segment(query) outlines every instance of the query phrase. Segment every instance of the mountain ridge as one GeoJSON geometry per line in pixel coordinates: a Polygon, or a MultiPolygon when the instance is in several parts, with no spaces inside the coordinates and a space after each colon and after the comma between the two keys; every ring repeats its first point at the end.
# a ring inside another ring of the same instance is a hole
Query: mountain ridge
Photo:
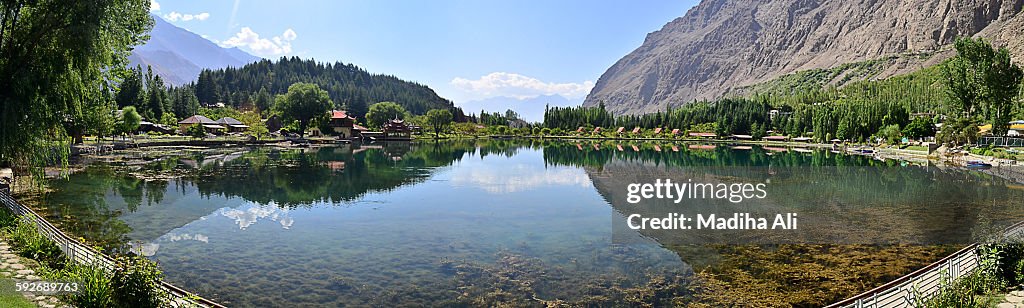
{"type": "Polygon", "coordinates": [[[662,29],[648,34],[642,45],[611,66],[600,78],[583,104],[592,107],[603,101],[609,110],[617,114],[648,113],[702,99],[714,99],[736,88],[748,86],[802,70],[822,69],[894,55],[916,53],[928,57],[908,57],[883,68],[875,78],[884,78],[938,63],[953,54],[947,47],[957,36],[978,36],[992,39],[999,45],[1008,47],[1018,60],[1024,53],[1024,45],[1018,37],[1024,27],[1023,1],[1017,0],[884,0],[857,2],[830,0],[704,0],[684,15],[666,24],[662,29]]]}
{"type": "Polygon", "coordinates": [[[223,48],[199,35],[169,23],[158,16],[152,15],[154,26],[150,34],[150,38],[146,43],[135,48],[129,58],[130,68],[139,65],[143,67],[151,66],[156,74],[160,75],[167,83],[177,86],[196,81],[200,72],[204,69],[218,69],[228,67],[238,67],[263,59],[247,53],[237,48],[223,48]]]}

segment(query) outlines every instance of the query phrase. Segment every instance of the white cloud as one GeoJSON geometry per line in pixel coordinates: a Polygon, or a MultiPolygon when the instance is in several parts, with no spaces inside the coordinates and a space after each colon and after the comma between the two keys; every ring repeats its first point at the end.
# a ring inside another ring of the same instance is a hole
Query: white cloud
{"type": "Polygon", "coordinates": [[[576,98],[584,96],[590,92],[594,85],[593,81],[585,81],[581,83],[550,83],[534,78],[513,73],[501,72],[494,72],[475,80],[471,80],[463,78],[456,78],[451,81],[452,85],[464,91],[483,97],[505,96],[514,97],[520,99],[530,98],[542,95],[552,95],[557,94],[569,98],[576,98]]]}
{"type": "Polygon", "coordinates": [[[171,22],[175,22],[179,20],[184,21],[193,21],[191,20],[203,21],[207,20],[210,16],[210,14],[206,12],[195,14],[184,14],[173,11],[164,15],[164,18],[171,22]]]}
{"type": "Polygon", "coordinates": [[[541,187],[568,186],[589,187],[592,183],[586,173],[578,169],[550,167],[546,168],[538,168],[533,166],[518,165],[500,171],[490,168],[461,168],[456,170],[452,177],[452,183],[456,185],[475,187],[482,189],[490,193],[498,194],[511,193],[533,190],[541,187]]]}
{"type": "Polygon", "coordinates": [[[160,5],[157,1],[153,0],[151,0],[150,6],[150,10],[151,12],[160,11],[160,5]]]}
{"type": "Polygon", "coordinates": [[[288,54],[292,52],[291,42],[295,40],[297,36],[296,32],[290,28],[284,31],[282,35],[269,38],[261,38],[259,34],[255,32],[249,27],[243,27],[236,35],[220,43],[221,47],[248,47],[255,55],[273,57],[288,54]]]}

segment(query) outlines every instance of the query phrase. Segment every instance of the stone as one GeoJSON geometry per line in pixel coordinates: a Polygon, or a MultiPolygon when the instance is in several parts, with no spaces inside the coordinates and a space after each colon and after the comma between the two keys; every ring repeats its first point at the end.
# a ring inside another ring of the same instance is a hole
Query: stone
{"type": "Polygon", "coordinates": [[[1008,294],[1016,296],[1020,297],[1024,297],[1024,290],[1016,290],[1018,291],[1013,291],[1008,294]]]}
{"type": "Polygon", "coordinates": [[[1001,303],[995,306],[998,308],[1016,308],[1017,306],[1016,304],[1010,303],[1001,303]]]}
{"type": "Polygon", "coordinates": [[[30,275],[34,273],[34,271],[27,269],[23,269],[21,270],[17,270],[15,273],[19,275],[30,275]]]}
{"type": "Polygon", "coordinates": [[[15,254],[7,253],[0,253],[0,257],[2,257],[6,259],[17,259],[17,257],[15,254]]]}
{"type": "Polygon", "coordinates": [[[1017,296],[1010,294],[1005,297],[1005,301],[1011,303],[1020,303],[1024,302],[1024,297],[1017,296]]]}
{"type": "Polygon", "coordinates": [[[38,276],[32,275],[28,275],[24,278],[27,280],[42,280],[42,278],[38,276]]]}
{"type": "Polygon", "coordinates": [[[21,264],[13,263],[15,264],[9,264],[8,268],[16,270],[21,270],[25,269],[25,266],[21,264]]]}

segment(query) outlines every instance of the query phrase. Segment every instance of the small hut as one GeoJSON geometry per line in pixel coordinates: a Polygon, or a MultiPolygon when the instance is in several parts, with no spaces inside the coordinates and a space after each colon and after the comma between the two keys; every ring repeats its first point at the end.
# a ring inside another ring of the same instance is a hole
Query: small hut
{"type": "Polygon", "coordinates": [[[655,134],[653,135],[658,135],[662,133],[663,129],[664,128],[658,127],[660,128],[656,128],[653,133],[655,134]]]}
{"type": "Polygon", "coordinates": [[[616,130],[616,134],[618,135],[622,134],[625,130],[625,128],[624,127],[620,127],[616,130]]]}
{"type": "Polygon", "coordinates": [[[641,128],[639,127],[635,127],[632,131],[631,133],[634,134],[639,134],[641,132],[641,128]]]}

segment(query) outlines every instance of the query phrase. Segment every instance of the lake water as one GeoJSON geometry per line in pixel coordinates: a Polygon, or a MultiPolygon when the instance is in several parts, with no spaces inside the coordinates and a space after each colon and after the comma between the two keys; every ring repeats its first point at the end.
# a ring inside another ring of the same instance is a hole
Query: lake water
{"type": "MultiPolygon", "coordinates": [[[[624,181],[635,179],[637,173],[692,177],[697,174],[735,180],[772,182],[770,208],[804,213],[808,230],[840,229],[842,236],[888,243],[966,242],[984,226],[1000,226],[1024,219],[1024,190],[1014,182],[982,173],[840,155],[821,150],[774,152],[757,147],[696,146],[684,144],[537,142],[487,140],[482,142],[406,143],[302,149],[256,148],[178,151],[170,157],[143,164],[98,163],[53,184],[54,190],[39,201],[40,212],[69,232],[109,250],[135,249],[159,262],[169,282],[231,306],[375,306],[399,303],[407,305],[491,305],[498,302],[538,304],[540,300],[566,300],[572,302],[618,302],[630,288],[644,285],[657,277],[689,277],[693,270],[684,260],[693,258],[670,248],[675,233],[625,231],[616,221],[631,209],[624,201],[624,181]]],[[[835,239],[836,234],[815,235],[812,240],[835,239]]],[[[697,242],[714,243],[714,236],[697,242]]]]}

